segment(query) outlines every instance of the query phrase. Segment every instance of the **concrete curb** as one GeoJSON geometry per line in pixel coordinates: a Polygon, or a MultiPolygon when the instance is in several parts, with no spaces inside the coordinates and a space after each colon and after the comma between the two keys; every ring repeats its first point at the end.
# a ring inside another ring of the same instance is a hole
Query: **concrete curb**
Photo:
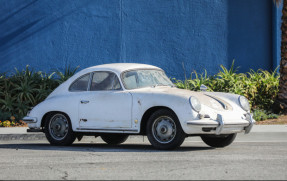
{"type": "Polygon", "coordinates": [[[46,139],[45,134],[43,133],[27,133],[27,127],[14,127],[10,128],[0,128],[0,141],[20,140],[42,140],[46,139]]]}
{"type": "Polygon", "coordinates": [[[41,134],[42,133],[38,134],[0,134],[0,141],[4,141],[17,140],[46,140],[45,134],[41,134]]]}

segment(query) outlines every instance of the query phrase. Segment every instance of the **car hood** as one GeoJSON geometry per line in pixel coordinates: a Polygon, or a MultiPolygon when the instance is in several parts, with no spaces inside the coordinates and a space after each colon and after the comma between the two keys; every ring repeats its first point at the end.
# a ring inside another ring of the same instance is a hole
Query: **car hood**
{"type": "Polygon", "coordinates": [[[183,89],[181,89],[174,87],[163,86],[159,86],[157,87],[150,87],[138,89],[131,90],[130,92],[133,94],[150,94],[155,96],[159,95],[163,95],[176,96],[188,99],[192,96],[198,98],[201,103],[202,104],[217,110],[221,111],[228,110],[232,110],[234,105],[239,105],[238,99],[239,95],[229,93],[217,92],[200,92],[183,89]]]}

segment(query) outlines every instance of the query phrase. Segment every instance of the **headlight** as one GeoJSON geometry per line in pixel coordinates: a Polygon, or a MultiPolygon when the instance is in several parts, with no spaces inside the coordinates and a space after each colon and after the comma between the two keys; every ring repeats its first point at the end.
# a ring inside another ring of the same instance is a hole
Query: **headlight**
{"type": "Polygon", "coordinates": [[[240,96],[239,98],[239,102],[243,110],[244,110],[248,112],[250,111],[250,107],[248,99],[243,96],[240,96]]]}
{"type": "Polygon", "coordinates": [[[190,97],[189,102],[190,100],[191,107],[192,107],[194,111],[199,112],[200,112],[201,108],[201,104],[199,100],[195,97],[191,96],[193,97],[190,97]]]}

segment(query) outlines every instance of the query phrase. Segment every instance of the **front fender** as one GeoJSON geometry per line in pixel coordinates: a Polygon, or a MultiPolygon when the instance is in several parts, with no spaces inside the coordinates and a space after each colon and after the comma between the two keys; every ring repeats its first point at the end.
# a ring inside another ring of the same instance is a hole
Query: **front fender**
{"type": "Polygon", "coordinates": [[[142,119],[146,111],[147,111],[151,108],[156,107],[166,107],[174,111],[174,112],[177,116],[184,131],[186,126],[186,121],[193,119],[197,116],[197,112],[193,111],[190,105],[189,100],[188,98],[174,95],[154,94],[132,94],[133,98],[132,119],[133,120],[140,120],[136,127],[140,127],[142,119]]]}

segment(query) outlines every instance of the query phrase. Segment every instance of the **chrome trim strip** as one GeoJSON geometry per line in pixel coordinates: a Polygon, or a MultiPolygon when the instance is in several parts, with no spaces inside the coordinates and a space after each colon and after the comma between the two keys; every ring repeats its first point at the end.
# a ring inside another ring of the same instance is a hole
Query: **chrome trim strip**
{"type": "Polygon", "coordinates": [[[212,123],[204,124],[196,122],[187,122],[188,125],[196,126],[205,127],[217,127],[218,125],[218,123],[213,123],[215,124],[212,123]]]}
{"type": "Polygon", "coordinates": [[[210,97],[214,99],[220,103],[225,110],[229,109],[228,108],[224,102],[217,98],[213,96],[207,94],[203,94],[210,97]]]}
{"type": "Polygon", "coordinates": [[[23,121],[26,123],[36,123],[37,122],[37,118],[33,117],[29,117],[27,116],[23,118],[23,121]]]}
{"type": "MultiPolygon", "coordinates": [[[[216,123],[212,124],[213,123],[204,124],[196,122],[192,123],[194,122],[187,122],[188,125],[190,125],[198,127],[205,127],[203,128],[208,127],[212,127],[214,128],[218,126],[220,124],[216,123]]],[[[250,125],[247,123],[238,123],[226,124],[225,122],[224,127],[225,128],[236,127],[240,127],[240,126],[244,127],[250,125]]]]}
{"type": "Polygon", "coordinates": [[[98,129],[96,128],[77,128],[77,130],[82,130],[97,131],[123,131],[136,132],[139,130],[136,129],[119,129],[105,128],[98,129]]]}

